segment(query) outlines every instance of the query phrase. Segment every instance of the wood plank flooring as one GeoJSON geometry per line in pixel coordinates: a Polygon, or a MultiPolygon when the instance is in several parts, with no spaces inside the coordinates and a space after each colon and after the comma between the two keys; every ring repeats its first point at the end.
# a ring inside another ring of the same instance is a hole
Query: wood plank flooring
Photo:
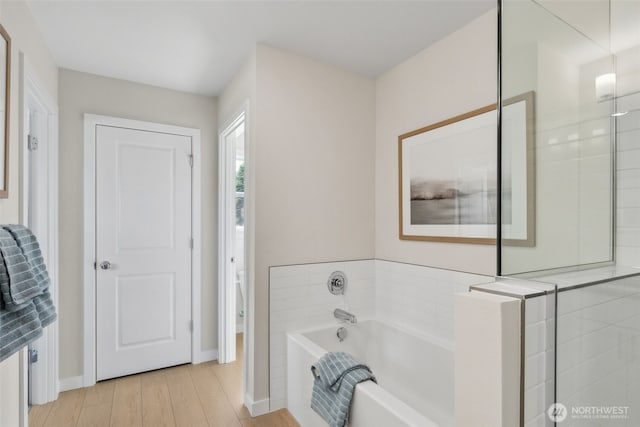
{"type": "Polygon", "coordinates": [[[286,409],[252,418],[243,404],[242,387],[242,335],[238,334],[238,361],[220,366],[216,361],[195,365],[184,365],[100,382],[93,387],[74,390],[62,393],[57,401],[44,405],[33,405],[29,414],[29,427],[148,426],[152,427],[171,426],[252,427],[300,427],[286,409]]]}

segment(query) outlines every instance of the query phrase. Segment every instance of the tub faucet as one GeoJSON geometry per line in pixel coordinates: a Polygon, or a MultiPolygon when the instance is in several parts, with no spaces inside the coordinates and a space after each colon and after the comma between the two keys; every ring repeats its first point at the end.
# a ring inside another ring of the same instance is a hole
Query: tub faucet
{"type": "Polygon", "coordinates": [[[357,319],[356,316],[344,310],[337,308],[334,311],[334,317],[339,320],[348,321],[348,322],[353,324],[357,323],[357,319]]]}

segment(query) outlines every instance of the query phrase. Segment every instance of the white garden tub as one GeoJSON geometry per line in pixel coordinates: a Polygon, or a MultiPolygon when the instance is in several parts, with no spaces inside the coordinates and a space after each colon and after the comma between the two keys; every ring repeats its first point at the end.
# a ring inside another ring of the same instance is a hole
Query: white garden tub
{"type": "Polygon", "coordinates": [[[322,427],[327,425],[310,407],[313,379],[310,368],[327,351],[343,351],[351,354],[357,359],[369,365],[378,381],[378,385],[369,381],[357,385],[351,410],[350,427],[454,426],[454,378],[452,350],[381,322],[369,320],[354,325],[339,325],[310,332],[289,333],[287,337],[287,408],[303,427],[322,427]],[[335,334],[339,326],[345,327],[348,331],[346,339],[341,343],[335,334]]]}

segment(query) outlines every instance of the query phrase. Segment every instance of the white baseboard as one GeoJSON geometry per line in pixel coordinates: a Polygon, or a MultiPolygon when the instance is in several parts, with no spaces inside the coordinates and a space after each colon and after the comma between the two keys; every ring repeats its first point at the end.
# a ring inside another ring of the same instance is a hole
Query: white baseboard
{"type": "Polygon", "coordinates": [[[270,399],[269,405],[270,409],[270,412],[274,412],[281,409],[286,408],[286,403],[287,405],[286,399],[282,399],[276,400],[270,399]]]}
{"type": "Polygon", "coordinates": [[[58,385],[59,392],[63,392],[84,387],[84,380],[83,376],[76,376],[74,377],[65,378],[59,380],[58,385]]]}
{"type": "Polygon", "coordinates": [[[217,348],[212,350],[202,351],[201,352],[194,355],[192,364],[197,364],[206,362],[219,359],[218,358],[218,352],[217,348]]]}
{"type": "Polygon", "coordinates": [[[245,400],[244,398],[245,405],[249,412],[252,417],[263,415],[270,412],[269,398],[263,400],[255,401],[247,394],[245,394],[245,400]]]}

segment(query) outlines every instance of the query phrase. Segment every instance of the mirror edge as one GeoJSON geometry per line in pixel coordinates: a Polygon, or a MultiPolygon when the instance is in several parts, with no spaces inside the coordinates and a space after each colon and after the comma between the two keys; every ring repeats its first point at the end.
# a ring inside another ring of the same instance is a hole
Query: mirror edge
{"type": "Polygon", "coordinates": [[[5,28],[0,23],[0,34],[7,44],[6,51],[6,64],[5,99],[5,118],[4,141],[4,188],[0,188],[0,199],[7,199],[9,196],[8,192],[9,184],[9,148],[10,142],[9,138],[10,122],[10,101],[11,79],[11,38],[5,28]]]}

